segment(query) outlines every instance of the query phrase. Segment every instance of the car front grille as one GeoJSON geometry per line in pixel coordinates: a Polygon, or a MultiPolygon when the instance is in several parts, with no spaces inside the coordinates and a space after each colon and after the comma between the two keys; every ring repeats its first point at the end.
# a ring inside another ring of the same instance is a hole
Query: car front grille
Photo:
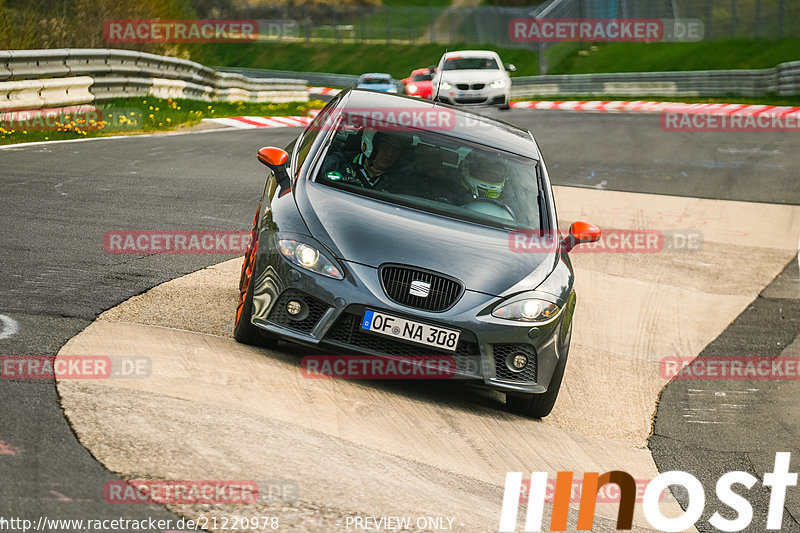
{"type": "Polygon", "coordinates": [[[482,83],[476,83],[471,85],[462,83],[460,84],[456,84],[456,87],[460,90],[479,90],[484,88],[486,84],[482,83]]]}
{"type": "Polygon", "coordinates": [[[269,321],[291,329],[306,333],[311,332],[327,310],[328,306],[319,300],[303,292],[296,289],[288,289],[282,293],[273,307],[268,317],[269,321]],[[288,302],[292,300],[300,301],[305,304],[304,312],[297,316],[293,316],[288,313],[286,309],[288,302]]]}
{"type": "Polygon", "coordinates": [[[363,306],[351,306],[346,309],[323,338],[323,342],[334,344],[339,347],[363,353],[378,355],[403,356],[412,358],[417,357],[450,355],[455,359],[456,367],[456,372],[481,377],[479,349],[475,335],[471,332],[462,330],[455,352],[450,352],[432,347],[398,340],[375,333],[366,332],[360,328],[361,320],[364,310],[363,306]]]}
{"type": "Polygon", "coordinates": [[[536,352],[532,346],[524,344],[495,344],[493,347],[493,358],[495,365],[495,379],[511,382],[537,382],[537,361],[536,352]],[[509,355],[519,352],[524,353],[528,358],[528,364],[520,371],[515,371],[510,369],[506,362],[509,355]]]}
{"type": "Polygon", "coordinates": [[[384,292],[393,302],[406,306],[427,311],[440,312],[448,309],[454,305],[462,295],[464,291],[463,284],[454,279],[425,270],[395,265],[383,265],[380,270],[380,276],[384,292]],[[418,282],[429,284],[429,291],[426,297],[412,294],[412,282],[418,282]]]}

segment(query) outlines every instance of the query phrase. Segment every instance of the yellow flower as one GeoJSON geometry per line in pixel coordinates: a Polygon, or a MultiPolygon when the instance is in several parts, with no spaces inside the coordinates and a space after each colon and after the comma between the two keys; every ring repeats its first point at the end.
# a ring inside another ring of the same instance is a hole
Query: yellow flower
{"type": "Polygon", "coordinates": [[[154,119],[154,114],[150,114],[149,117],[149,118],[154,119]]]}
{"type": "Polygon", "coordinates": [[[159,107],[155,107],[155,111],[159,111],[159,107]]]}
{"type": "Polygon", "coordinates": [[[167,118],[166,120],[167,122],[171,122],[171,118],[167,118]]]}
{"type": "Polygon", "coordinates": [[[149,106],[149,110],[153,110],[153,106],[149,106]]]}

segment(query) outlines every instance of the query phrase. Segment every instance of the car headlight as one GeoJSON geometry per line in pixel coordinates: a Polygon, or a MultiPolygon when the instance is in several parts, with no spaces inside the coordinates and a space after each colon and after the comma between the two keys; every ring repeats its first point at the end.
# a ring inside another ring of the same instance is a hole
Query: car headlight
{"type": "Polygon", "coordinates": [[[336,279],[344,279],[342,273],[325,255],[321,253],[315,248],[304,243],[289,239],[279,239],[278,246],[282,255],[292,263],[303,268],[324,276],[336,279]]]}
{"type": "Polygon", "coordinates": [[[409,84],[407,87],[407,92],[410,94],[416,93],[418,89],[418,87],[417,86],[413,84],[409,84]]]}
{"type": "Polygon", "coordinates": [[[506,87],[508,83],[506,79],[500,79],[493,81],[490,85],[491,88],[502,88],[506,87]]]}
{"type": "Polygon", "coordinates": [[[445,81],[443,81],[442,83],[441,81],[440,87],[441,89],[446,90],[452,89],[453,86],[449,83],[445,81]]]}
{"type": "Polygon", "coordinates": [[[543,300],[533,298],[529,298],[500,305],[492,312],[492,316],[498,318],[528,322],[545,322],[556,316],[560,310],[559,306],[553,303],[543,300]]]}

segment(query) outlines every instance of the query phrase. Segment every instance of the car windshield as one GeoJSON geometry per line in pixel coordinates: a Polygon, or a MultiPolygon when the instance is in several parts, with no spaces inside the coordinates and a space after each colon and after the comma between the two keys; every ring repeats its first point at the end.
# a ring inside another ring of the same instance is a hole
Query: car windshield
{"type": "Polygon", "coordinates": [[[406,128],[401,132],[398,127],[372,124],[365,129],[360,114],[354,119],[345,112],[336,124],[331,143],[317,169],[314,181],[361,195],[453,218],[495,227],[515,229],[542,229],[538,203],[539,187],[537,161],[439,133],[406,128]]]}
{"type": "Polygon", "coordinates": [[[452,57],[445,60],[443,70],[467,70],[490,69],[499,69],[497,62],[494,58],[488,57],[452,57]]]}
{"type": "Polygon", "coordinates": [[[385,77],[366,77],[362,79],[361,84],[368,85],[384,85],[390,83],[390,79],[385,77]]]}
{"type": "Polygon", "coordinates": [[[412,77],[412,81],[418,82],[421,81],[431,81],[432,79],[432,75],[430,74],[416,74],[412,77]]]}

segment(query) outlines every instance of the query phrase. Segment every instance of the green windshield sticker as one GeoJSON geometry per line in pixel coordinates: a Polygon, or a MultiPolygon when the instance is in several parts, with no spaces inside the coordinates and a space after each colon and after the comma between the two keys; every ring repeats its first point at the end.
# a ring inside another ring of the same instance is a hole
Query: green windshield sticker
{"type": "Polygon", "coordinates": [[[338,180],[342,179],[342,175],[340,173],[333,171],[329,171],[326,175],[327,178],[331,180],[338,180]]]}

